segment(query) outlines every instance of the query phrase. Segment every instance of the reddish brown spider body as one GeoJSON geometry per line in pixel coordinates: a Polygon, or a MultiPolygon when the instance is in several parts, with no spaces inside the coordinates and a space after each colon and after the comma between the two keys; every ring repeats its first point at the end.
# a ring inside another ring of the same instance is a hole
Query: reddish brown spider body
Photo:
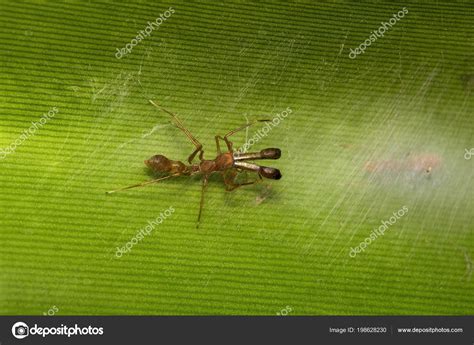
{"type": "Polygon", "coordinates": [[[182,130],[195,146],[195,150],[191,154],[188,159],[188,164],[175,160],[169,159],[163,155],[154,155],[150,159],[145,160],[145,164],[156,173],[166,174],[165,176],[138,184],[108,192],[111,193],[132,188],[139,187],[160,181],[171,177],[182,176],[190,176],[199,173],[203,175],[203,181],[200,208],[198,218],[198,227],[201,216],[204,199],[204,192],[208,183],[209,176],[214,173],[220,173],[223,177],[227,190],[230,191],[242,186],[256,183],[264,177],[277,180],[281,178],[281,174],[279,170],[275,168],[258,165],[247,161],[262,159],[278,159],[281,155],[281,151],[277,148],[270,148],[259,151],[261,152],[245,153],[234,152],[229,137],[239,131],[248,127],[258,121],[251,122],[228,133],[224,136],[215,136],[217,151],[217,157],[213,160],[207,160],[203,158],[204,154],[203,147],[183,125],[176,115],[163,108],[150,100],[150,103],[171,115],[173,118],[177,127],[182,130]],[[236,182],[237,173],[243,170],[252,171],[258,174],[259,180],[241,183],[236,182]],[[219,140],[223,140],[227,146],[228,152],[221,152],[219,140]],[[199,152],[200,163],[194,165],[192,161],[199,152]]]}
{"type": "Polygon", "coordinates": [[[213,160],[207,160],[203,159],[199,164],[193,164],[187,165],[180,161],[171,160],[163,155],[156,155],[147,160],[144,161],[146,165],[156,173],[160,173],[177,174],[183,176],[190,176],[197,173],[201,173],[207,175],[217,172],[224,172],[229,169],[233,168],[237,168],[254,171],[267,178],[273,179],[277,179],[281,178],[281,174],[277,169],[273,168],[247,164],[241,162],[244,158],[249,159],[276,159],[280,157],[281,153],[279,149],[272,148],[263,150],[258,153],[254,153],[245,155],[239,155],[235,157],[231,152],[222,153],[213,160]],[[250,157],[248,156],[257,154],[261,158],[250,157]],[[254,168],[254,166],[259,168],[254,168]]]}

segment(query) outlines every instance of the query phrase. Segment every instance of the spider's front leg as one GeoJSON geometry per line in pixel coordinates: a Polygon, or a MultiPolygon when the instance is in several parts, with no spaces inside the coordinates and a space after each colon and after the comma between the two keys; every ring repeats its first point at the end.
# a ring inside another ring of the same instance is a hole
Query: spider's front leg
{"type": "Polygon", "coordinates": [[[267,122],[271,120],[255,120],[251,122],[241,126],[229,132],[223,136],[223,137],[219,135],[215,136],[217,151],[218,154],[222,154],[221,153],[219,142],[219,139],[224,141],[225,142],[229,152],[233,152],[233,144],[229,139],[229,137],[240,131],[249,127],[257,123],[258,122],[267,122]]]}
{"type": "Polygon", "coordinates": [[[229,169],[223,172],[222,173],[226,187],[227,192],[228,191],[232,191],[242,186],[249,185],[251,185],[262,181],[262,177],[258,174],[259,179],[253,180],[255,181],[240,183],[236,182],[237,174],[238,176],[238,172],[235,168],[233,169],[229,169]]]}
{"type": "Polygon", "coordinates": [[[193,144],[196,148],[191,154],[188,158],[188,161],[190,165],[197,154],[198,152],[199,154],[199,159],[203,161],[203,156],[204,152],[202,149],[203,147],[201,143],[195,138],[189,130],[185,127],[181,121],[177,116],[177,115],[151,100],[149,100],[150,103],[157,108],[169,114],[172,118],[174,123],[186,136],[193,144]]]}
{"type": "Polygon", "coordinates": [[[191,154],[188,158],[188,162],[190,165],[197,154],[198,152],[199,154],[199,158],[202,162],[203,158],[204,152],[202,149],[202,145],[200,143],[196,148],[191,154]]]}

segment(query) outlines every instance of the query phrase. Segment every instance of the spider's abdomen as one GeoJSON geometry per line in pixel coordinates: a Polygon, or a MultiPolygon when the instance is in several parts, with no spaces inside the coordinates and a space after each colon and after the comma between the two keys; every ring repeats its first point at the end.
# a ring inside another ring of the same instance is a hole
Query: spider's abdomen
{"type": "Polygon", "coordinates": [[[186,165],[179,161],[170,160],[166,157],[162,155],[154,155],[149,160],[145,160],[145,164],[155,172],[163,172],[171,174],[182,173],[186,172],[186,165]]]}

